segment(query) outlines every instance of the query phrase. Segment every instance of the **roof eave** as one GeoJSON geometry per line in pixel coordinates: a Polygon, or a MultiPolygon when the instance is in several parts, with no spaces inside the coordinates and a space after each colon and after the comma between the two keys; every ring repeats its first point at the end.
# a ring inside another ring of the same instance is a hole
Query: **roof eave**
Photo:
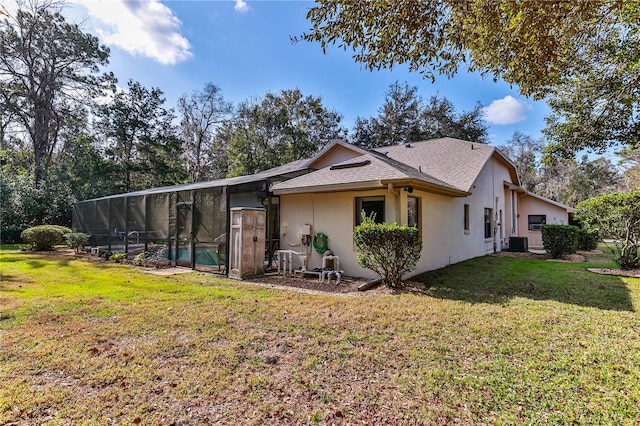
{"type": "Polygon", "coordinates": [[[416,179],[390,179],[380,181],[385,185],[392,184],[396,187],[402,187],[411,186],[415,189],[426,192],[455,197],[465,197],[472,194],[469,192],[454,188],[446,187],[416,179]]]}
{"type": "Polygon", "coordinates": [[[328,192],[340,192],[360,190],[365,190],[386,188],[386,184],[384,184],[379,180],[374,181],[368,181],[334,184],[319,185],[290,188],[272,188],[273,194],[276,195],[298,194],[305,193],[328,192]]]}

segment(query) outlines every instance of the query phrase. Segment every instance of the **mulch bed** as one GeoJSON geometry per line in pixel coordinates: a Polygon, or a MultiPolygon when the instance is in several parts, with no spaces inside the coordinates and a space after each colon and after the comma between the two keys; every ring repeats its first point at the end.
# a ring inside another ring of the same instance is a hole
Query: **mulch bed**
{"type": "Polygon", "coordinates": [[[628,270],[617,269],[609,268],[587,268],[588,271],[600,274],[606,275],[610,275],[627,277],[636,278],[640,278],[640,269],[628,270]]]}

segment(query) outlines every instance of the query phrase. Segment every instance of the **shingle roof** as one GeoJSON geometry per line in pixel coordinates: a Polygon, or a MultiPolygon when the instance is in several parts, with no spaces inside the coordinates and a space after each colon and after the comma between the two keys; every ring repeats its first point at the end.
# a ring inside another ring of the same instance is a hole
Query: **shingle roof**
{"type": "Polygon", "coordinates": [[[496,151],[495,147],[488,145],[451,138],[442,138],[419,142],[412,142],[408,144],[376,148],[375,150],[381,153],[385,152],[388,157],[396,160],[461,190],[468,192],[483,167],[496,151]]]}
{"type": "Polygon", "coordinates": [[[358,157],[350,159],[322,169],[274,185],[272,189],[277,193],[288,192],[292,190],[308,191],[317,190],[330,190],[338,186],[369,188],[373,186],[382,187],[387,181],[399,181],[416,180],[432,186],[455,192],[461,192],[460,190],[444,182],[377,152],[370,152],[358,157]]]}

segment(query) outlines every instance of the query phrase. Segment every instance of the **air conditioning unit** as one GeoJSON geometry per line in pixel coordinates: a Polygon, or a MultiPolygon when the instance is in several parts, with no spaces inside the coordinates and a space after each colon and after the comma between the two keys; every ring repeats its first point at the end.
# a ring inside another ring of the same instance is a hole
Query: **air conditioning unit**
{"type": "Polygon", "coordinates": [[[509,240],[509,251],[514,252],[527,252],[528,250],[528,238],[526,237],[510,237],[509,240]]]}

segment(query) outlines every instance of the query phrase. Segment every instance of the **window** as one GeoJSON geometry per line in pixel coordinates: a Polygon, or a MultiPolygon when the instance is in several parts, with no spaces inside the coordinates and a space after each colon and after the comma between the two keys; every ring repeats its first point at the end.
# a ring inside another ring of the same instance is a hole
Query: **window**
{"type": "Polygon", "coordinates": [[[414,197],[407,197],[408,202],[407,209],[408,214],[407,223],[408,226],[414,226],[419,228],[420,224],[419,209],[419,205],[420,203],[418,198],[414,197]]]}
{"type": "Polygon", "coordinates": [[[377,223],[385,223],[385,201],[384,196],[379,196],[377,197],[360,197],[356,198],[356,218],[355,222],[358,226],[361,222],[362,212],[369,218],[373,213],[375,215],[374,220],[377,223]]]}
{"type": "Polygon", "coordinates": [[[541,226],[546,223],[546,215],[529,215],[528,218],[528,230],[531,231],[537,231],[541,230],[541,226]]]}
{"type": "Polygon", "coordinates": [[[484,211],[484,235],[485,239],[492,238],[492,209],[490,208],[485,208],[484,211]]]}
{"type": "Polygon", "coordinates": [[[467,233],[470,229],[470,224],[469,219],[470,221],[469,210],[469,204],[464,204],[464,231],[467,231],[467,233]]]}

